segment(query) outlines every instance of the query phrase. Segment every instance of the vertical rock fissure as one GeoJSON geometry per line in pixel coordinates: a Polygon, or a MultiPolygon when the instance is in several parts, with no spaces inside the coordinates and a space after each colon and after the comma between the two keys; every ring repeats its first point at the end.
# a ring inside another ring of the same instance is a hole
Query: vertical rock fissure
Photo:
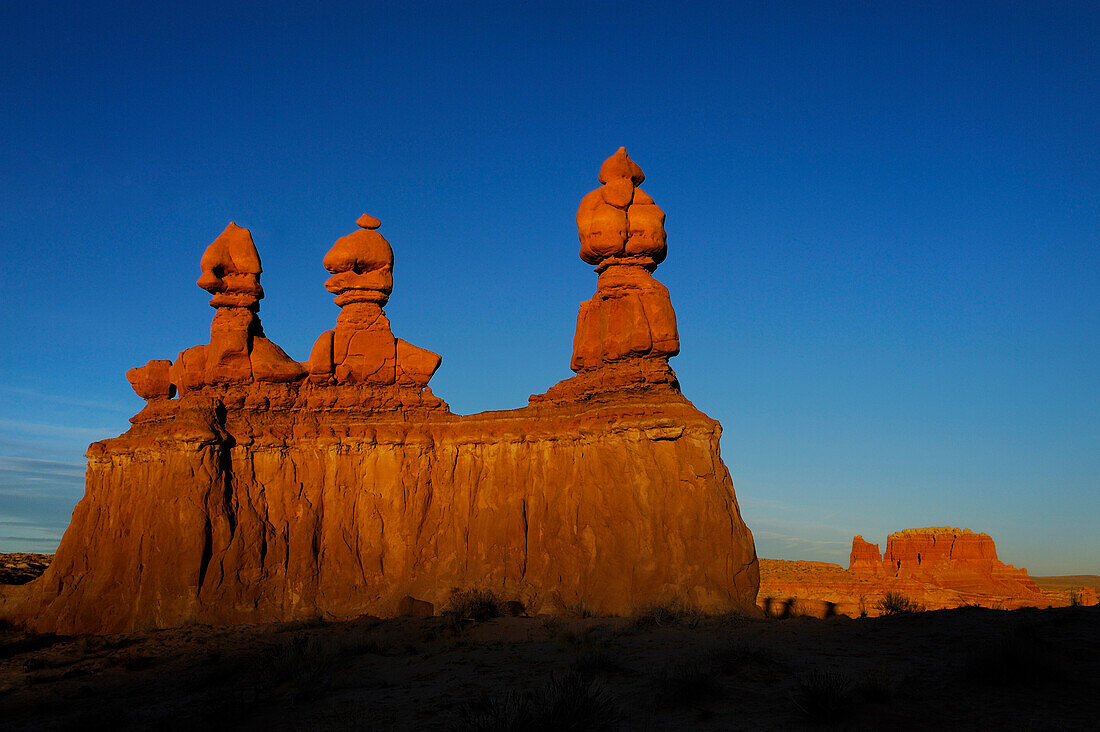
{"type": "Polygon", "coordinates": [[[529,546],[529,527],[527,511],[527,501],[525,497],[522,501],[522,519],[524,539],[524,545],[522,565],[520,578],[522,579],[526,576],[528,556],[529,546]]]}

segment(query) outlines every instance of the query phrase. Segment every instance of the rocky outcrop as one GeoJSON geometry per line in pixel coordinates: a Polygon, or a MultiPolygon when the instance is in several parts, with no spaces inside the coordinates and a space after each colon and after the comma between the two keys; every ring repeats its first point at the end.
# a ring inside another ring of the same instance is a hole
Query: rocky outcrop
{"type": "Polygon", "coordinates": [[[581,260],[593,265],[598,276],[595,296],[580,305],[570,367],[577,375],[552,387],[545,396],[532,397],[533,401],[564,401],[589,399],[599,394],[642,389],[652,393],[679,394],[679,386],[667,360],[680,352],[675,315],[667,289],[653,278],[652,273],[666,257],[665,214],[644,191],[637,187],[646,177],[622,147],[603,164],[598,175],[601,186],[583,197],[577,216],[581,260]]]}
{"type": "Polygon", "coordinates": [[[921,529],[908,529],[889,535],[883,565],[888,575],[900,578],[906,578],[966,593],[1013,596],[1040,595],[1039,589],[1028,577],[1026,569],[1018,569],[999,561],[993,539],[985,533],[975,533],[967,529],[933,527],[921,529]]]}
{"type": "MultiPolygon", "coordinates": [[[[753,609],[759,580],[753,539],[740,516],[730,477],[719,455],[720,426],[682,397],[666,359],[675,352],[672,306],[651,278],[648,268],[664,257],[663,213],[632,188],[638,173],[613,178],[615,211],[640,213],[626,229],[627,250],[602,251],[632,284],[597,285],[596,321],[580,318],[577,339],[599,357],[572,361],[578,375],[517,410],[457,416],[426,387],[441,358],[394,337],[383,309],[392,288],[393,253],[372,216],[360,217],[360,230],[337,241],[323,260],[340,313],[335,328],[319,336],[307,363],[297,363],[264,337],[258,318],[260,260],[248,231],[232,225],[205,252],[199,284],[215,296],[211,343],[185,350],[174,362],[152,361],[126,375],[147,404],[124,435],[89,446],[86,491],[49,569],[34,583],[0,591],[0,613],[38,632],[113,632],[197,623],[228,623],[395,614],[443,606],[453,589],[485,588],[533,613],[556,612],[580,603],[601,613],[628,614],[641,605],[676,599],[710,611],[753,609]],[[602,344],[613,336],[638,345],[627,351],[602,344]]],[[[604,167],[636,169],[622,150],[604,167]]]]}
{"type": "Polygon", "coordinates": [[[1044,590],[1034,583],[1025,571],[998,561],[994,543],[990,535],[974,533],[966,529],[934,528],[901,530],[888,536],[886,555],[880,555],[878,544],[870,544],[857,534],[853,539],[848,570],[834,564],[800,561],[760,560],[761,583],[758,604],[771,615],[802,614],[819,616],[840,615],[857,616],[882,614],[880,604],[888,593],[899,594],[928,610],[973,605],[1001,608],[1064,606],[1072,604],[1095,604],[1093,588],[1076,586],[1061,590],[1044,590]]]}
{"type": "Polygon", "coordinates": [[[871,544],[865,541],[861,535],[857,535],[853,539],[849,563],[849,571],[875,575],[884,575],[883,560],[878,544],[871,544]]]}

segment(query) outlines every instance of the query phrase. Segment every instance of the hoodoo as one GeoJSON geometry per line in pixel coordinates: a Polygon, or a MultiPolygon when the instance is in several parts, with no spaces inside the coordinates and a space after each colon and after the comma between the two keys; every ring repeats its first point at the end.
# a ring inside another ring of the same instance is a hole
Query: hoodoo
{"type": "Polygon", "coordinates": [[[584,198],[577,216],[582,258],[598,270],[597,294],[580,308],[571,367],[577,373],[516,410],[457,416],[427,386],[442,359],[394,336],[383,310],[393,286],[394,252],[371,215],[360,216],[358,230],[338,240],[322,259],[340,312],[333,329],[320,334],[306,363],[296,362],[265,337],[258,316],[260,259],[248,230],[230,224],[202,255],[200,286],[212,294],[211,342],[184,350],[174,362],[155,360],[126,374],[137,393],[149,402],[125,434],[89,446],[85,494],[45,575],[26,585],[0,588],[0,615],[39,632],[115,632],[197,623],[233,623],[396,614],[406,606],[438,610],[454,589],[485,588],[533,613],[554,613],[580,603],[600,613],[627,614],[649,603],[676,600],[710,611],[753,611],[760,577],[752,536],[741,519],[730,476],[719,455],[720,426],[684,399],[667,360],[680,350],[669,292],[651,276],[665,255],[664,214],[639,187],[643,173],[622,148],[600,168],[600,187],[584,198]]]}

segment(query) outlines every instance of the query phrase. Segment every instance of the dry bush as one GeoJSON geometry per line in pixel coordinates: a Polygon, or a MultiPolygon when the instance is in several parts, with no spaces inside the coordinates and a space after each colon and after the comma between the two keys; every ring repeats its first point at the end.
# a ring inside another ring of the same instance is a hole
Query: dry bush
{"type": "Polygon", "coordinates": [[[907,614],[923,612],[924,607],[900,592],[889,591],[877,602],[876,606],[882,615],[892,615],[907,614]]]}
{"type": "Polygon", "coordinates": [[[635,612],[632,624],[633,628],[647,628],[651,627],[681,624],[694,628],[706,617],[701,611],[684,603],[678,599],[646,605],[640,608],[635,612]]]}
{"type": "Polygon", "coordinates": [[[584,600],[581,600],[574,603],[571,603],[565,606],[562,613],[564,616],[583,619],[599,617],[599,613],[584,600]]]}
{"type": "Polygon", "coordinates": [[[722,694],[717,673],[713,665],[699,662],[688,662],[680,664],[671,664],[665,667],[656,678],[655,698],[667,705],[674,706],[695,704],[714,699],[722,694]]]}
{"type": "Polygon", "coordinates": [[[869,702],[885,703],[894,699],[897,689],[897,681],[894,675],[882,666],[868,671],[854,686],[854,691],[865,700],[869,702]]]}
{"type": "Polygon", "coordinates": [[[792,699],[792,703],[806,721],[813,723],[831,723],[844,720],[851,714],[853,705],[852,692],[852,685],[849,679],[841,673],[825,670],[819,670],[802,675],[798,680],[792,699]]]}
{"type": "Polygon", "coordinates": [[[480,622],[499,617],[504,614],[505,604],[491,589],[453,589],[442,614],[460,619],[480,622]]]}
{"type": "Polygon", "coordinates": [[[612,697],[596,682],[585,678],[575,669],[560,675],[554,674],[545,685],[531,692],[511,690],[493,696],[485,695],[459,708],[459,720],[453,729],[465,732],[569,732],[617,730],[620,723],[620,713],[612,697]]]}
{"type": "Polygon", "coordinates": [[[299,697],[308,697],[331,685],[339,650],[333,643],[319,635],[302,631],[296,633],[278,647],[271,653],[265,670],[270,684],[277,685],[290,684],[299,697]]]}
{"type": "Polygon", "coordinates": [[[1080,591],[1075,589],[1069,591],[1069,600],[1070,606],[1075,607],[1083,606],[1082,595],[1080,591]]]}

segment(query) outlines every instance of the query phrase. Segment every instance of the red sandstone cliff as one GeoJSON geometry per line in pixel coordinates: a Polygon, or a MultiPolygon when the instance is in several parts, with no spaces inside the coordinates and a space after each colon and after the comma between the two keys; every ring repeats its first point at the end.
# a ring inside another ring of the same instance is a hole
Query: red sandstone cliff
{"type": "Polygon", "coordinates": [[[441,604],[454,588],[485,587],[538,613],[582,602],[600,612],[624,614],[653,601],[676,599],[713,611],[753,608],[759,580],[753,538],[741,519],[730,477],[718,453],[719,426],[682,397],[667,358],[679,351],[671,302],[651,273],[665,254],[664,215],[636,186],[642,174],[622,149],[601,168],[602,187],[585,199],[578,221],[583,257],[600,272],[596,295],[581,307],[572,366],[578,373],[521,409],[457,417],[426,386],[441,359],[394,336],[383,310],[392,288],[393,253],[372,216],[360,217],[360,231],[339,240],[323,259],[340,313],[335,328],[320,335],[307,363],[297,363],[265,337],[258,317],[260,260],[248,231],[232,225],[204,253],[199,284],[214,295],[211,343],[187,349],[173,362],[153,361],[126,374],[137,392],[149,401],[126,434],[89,446],[86,491],[49,569],[34,583],[0,590],[0,613],[40,632],[110,632],[198,623],[249,622],[394,613],[404,595],[441,604]]]}

